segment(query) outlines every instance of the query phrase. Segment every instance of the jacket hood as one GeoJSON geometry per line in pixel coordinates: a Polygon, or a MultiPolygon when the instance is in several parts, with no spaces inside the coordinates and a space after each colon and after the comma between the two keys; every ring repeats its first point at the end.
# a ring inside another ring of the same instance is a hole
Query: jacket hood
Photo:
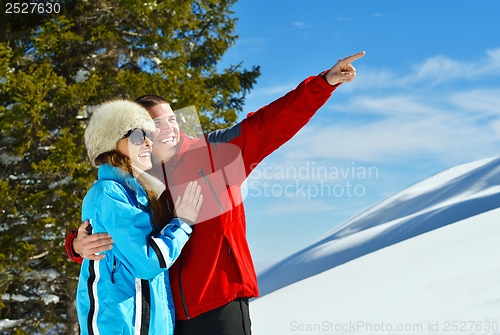
{"type": "Polygon", "coordinates": [[[123,187],[132,191],[136,194],[138,200],[142,205],[147,206],[148,202],[147,194],[144,188],[141,184],[138,179],[116,167],[109,164],[104,164],[98,167],[98,180],[112,180],[118,183],[123,186],[123,187]]]}

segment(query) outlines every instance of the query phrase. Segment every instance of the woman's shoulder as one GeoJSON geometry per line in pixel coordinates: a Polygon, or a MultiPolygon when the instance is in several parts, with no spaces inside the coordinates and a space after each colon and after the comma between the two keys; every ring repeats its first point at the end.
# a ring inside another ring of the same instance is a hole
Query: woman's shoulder
{"type": "Polygon", "coordinates": [[[127,194],[131,193],[130,187],[126,187],[126,180],[118,178],[102,178],[100,175],[99,178],[90,188],[87,193],[85,197],[87,200],[98,201],[108,197],[115,198],[127,198],[127,194]]]}

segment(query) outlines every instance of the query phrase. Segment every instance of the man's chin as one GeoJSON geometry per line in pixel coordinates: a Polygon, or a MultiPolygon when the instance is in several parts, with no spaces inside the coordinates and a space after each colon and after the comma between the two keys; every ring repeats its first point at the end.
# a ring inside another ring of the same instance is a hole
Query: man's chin
{"type": "Polygon", "coordinates": [[[176,151],[176,145],[175,145],[168,148],[163,148],[159,146],[153,149],[152,159],[154,163],[166,162],[167,161],[171,159],[175,155],[176,151]],[[155,149],[161,152],[155,152],[155,149]]]}

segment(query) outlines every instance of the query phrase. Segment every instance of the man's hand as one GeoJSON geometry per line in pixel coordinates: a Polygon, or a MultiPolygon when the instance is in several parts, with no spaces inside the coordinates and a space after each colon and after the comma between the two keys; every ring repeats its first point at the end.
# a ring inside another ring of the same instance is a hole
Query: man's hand
{"type": "Polygon", "coordinates": [[[179,195],[175,202],[175,206],[174,215],[182,219],[190,220],[189,224],[194,224],[197,218],[200,211],[203,200],[203,196],[201,193],[201,186],[195,181],[189,183],[186,189],[182,198],[179,195]]]}
{"type": "Polygon", "coordinates": [[[330,85],[335,85],[344,82],[351,82],[356,76],[356,70],[351,63],[365,55],[364,51],[355,54],[347,57],[338,61],[330,70],[325,76],[325,78],[330,85]]]}
{"type": "Polygon", "coordinates": [[[89,235],[86,230],[89,224],[86,220],[79,228],[77,237],[73,241],[73,249],[82,257],[91,260],[102,260],[105,256],[103,252],[111,249],[112,247],[113,241],[109,234],[105,233],[101,233],[89,235]]]}

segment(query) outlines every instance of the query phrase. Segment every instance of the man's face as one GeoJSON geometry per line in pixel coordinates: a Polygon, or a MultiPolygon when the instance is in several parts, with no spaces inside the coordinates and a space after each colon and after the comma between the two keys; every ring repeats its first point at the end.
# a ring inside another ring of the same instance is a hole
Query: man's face
{"type": "Polygon", "coordinates": [[[169,104],[160,104],[147,108],[147,109],[155,123],[156,128],[154,138],[153,155],[156,161],[167,161],[175,155],[177,145],[180,138],[180,130],[176,120],[176,116],[171,108],[169,104]]]}

